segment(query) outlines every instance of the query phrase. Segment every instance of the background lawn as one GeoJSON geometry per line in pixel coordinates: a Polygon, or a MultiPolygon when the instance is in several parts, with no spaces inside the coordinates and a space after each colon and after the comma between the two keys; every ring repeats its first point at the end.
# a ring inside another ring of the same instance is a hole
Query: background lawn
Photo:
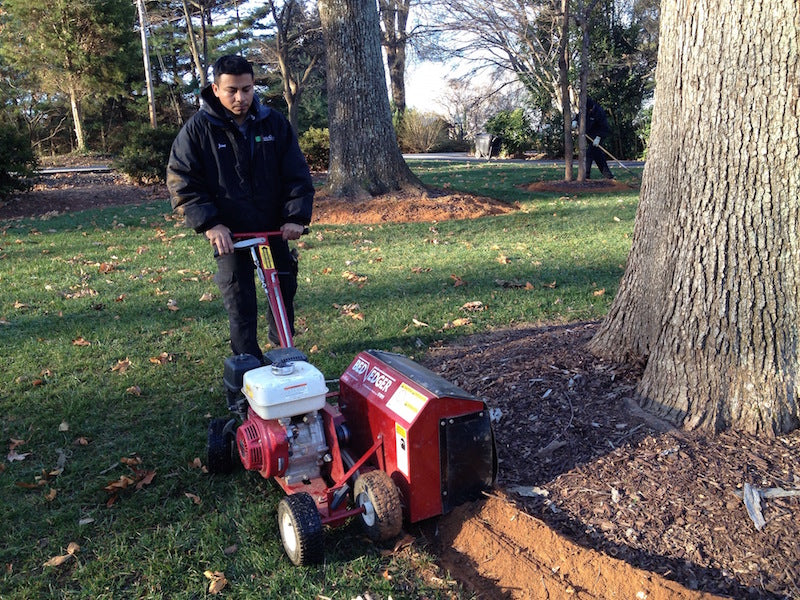
{"type": "MultiPolygon", "coordinates": [[[[353,525],[327,532],[325,566],[296,569],[283,554],[274,513],[282,491],[256,474],[241,472],[223,478],[202,472],[208,419],[225,414],[221,364],[228,353],[227,322],[212,278],[214,265],[206,242],[178,224],[165,201],[137,207],[123,207],[3,224],[0,230],[0,429],[5,447],[0,469],[0,598],[195,598],[208,596],[205,570],[223,572],[229,583],[221,595],[239,598],[351,598],[368,591],[376,598],[463,597],[459,587],[437,570],[421,542],[410,551],[390,554],[368,543],[353,525]],[[71,541],[81,547],[60,566],[43,566],[52,557],[66,554],[71,541]],[[117,496],[103,489],[116,482],[117,496]]],[[[421,357],[429,346],[471,333],[522,324],[602,318],[614,296],[629,247],[638,193],[568,196],[526,193],[518,185],[562,176],[560,167],[524,164],[425,162],[411,164],[425,182],[484,195],[520,205],[514,214],[468,221],[352,226],[315,225],[301,244],[300,289],[296,302],[299,333],[295,342],[330,380],[336,379],[361,349],[378,348],[421,357]]]]}

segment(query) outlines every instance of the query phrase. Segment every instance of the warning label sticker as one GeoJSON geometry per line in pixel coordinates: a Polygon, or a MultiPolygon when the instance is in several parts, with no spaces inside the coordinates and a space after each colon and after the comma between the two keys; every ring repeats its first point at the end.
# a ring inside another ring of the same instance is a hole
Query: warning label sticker
{"type": "Polygon", "coordinates": [[[426,396],[410,387],[406,383],[402,383],[392,395],[386,405],[391,410],[407,422],[411,424],[428,400],[426,396]]]}
{"type": "Polygon", "coordinates": [[[406,477],[410,477],[409,470],[409,466],[408,443],[406,430],[399,424],[395,422],[396,438],[396,462],[398,470],[403,473],[406,477]]]}

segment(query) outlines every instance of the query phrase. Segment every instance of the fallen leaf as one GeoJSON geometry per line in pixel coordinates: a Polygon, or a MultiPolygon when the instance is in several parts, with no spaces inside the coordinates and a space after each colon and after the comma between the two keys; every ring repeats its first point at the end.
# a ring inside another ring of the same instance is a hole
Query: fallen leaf
{"type": "Polygon", "coordinates": [[[238,550],[238,545],[236,544],[232,544],[234,545],[229,546],[224,549],[223,550],[223,554],[227,556],[229,556],[237,552],[238,550]]]}
{"type": "Polygon", "coordinates": [[[189,467],[192,468],[202,468],[203,466],[201,459],[199,457],[195,457],[193,461],[189,463],[189,467]]]}
{"type": "Polygon", "coordinates": [[[208,592],[215,595],[219,593],[227,584],[228,582],[223,572],[206,570],[204,573],[205,577],[209,579],[210,583],[208,588],[208,592]]]}
{"type": "Polygon", "coordinates": [[[26,459],[31,453],[18,453],[13,449],[8,453],[7,458],[8,462],[21,461],[26,459]]]}
{"type": "Polygon", "coordinates": [[[137,385],[127,387],[126,392],[129,394],[136,396],[141,396],[142,391],[140,387],[137,385]]]}
{"type": "Polygon", "coordinates": [[[173,299],[169,299],[167,303],[167,306],[168,310],[173,311],[178,311],[179,307],[177,306],[177,302],[173,299]]]}
{"type": "Polygon", "coordinates": [[[215,296],[211,293],[207,292],[200,297],[199,301],[202,302],[209,301],[213,301],[215,296]]]}
{"type": "Polygon", "coordinates": [[[134,483],[134,480],[130,477],[126,475],[122,475],[120,478],[107,484],[103,489],[111,493],[116,493],[121,490],[125,489],[134,483]]]}
{"type": "Polygon", "coordinates": [[[80,546],[72,541],[67,548],[67,553],[63,555],[56,556],[50,559],[46,562],[44,564],[45,567],[50,566],[59,566],[65,562],[80,551],[80,546]]]}
{"type": "Polygon", "coordinates": [[[420,321],[415,318],[411,318],[413,323],[416,327],[430,327],[427,323],[420,321]]]}
{"type": "Polygon", "coordinates": [[[198,495],[187,492],[185,492],[184,495],[191,500],[194,504],[198,505],[202,504],[202,501],[198,495]]]}
{"type": "Polygon", "coordinates": [[[453,284],[455,288],[456,287],[466,285],[466,282],[460,277],[454,274],[451,274],[450,277],[454,282],[453,284]]]}
{"type": "Polygon", "coordinates": [[[58,429],[59,432],[64,432],[69,431],[69,425],[66,421],[62,421],[59,426],[58,429]]]}
{"type": "Polygon", "coordinates": [[[116,365],[111,368],[112,372],[117,372],[123,375],[132,365],[131,361],[127,358],[120,360],[119,359],[116,365]]]}
{"type": "Polygon", "coordinates": [[[151,484],[156,474],[155,470],[150,471],[137,471],[136,474],[139,479],[135,487],[137,491],[142,489],[146,485],[151,484]]]}
{"type": "Polygon", "coordinates": [[[501,254],[497,257],[497,261],[501,264],[509,264],[511,261],[508,257],[502,254],[501,254]]]}
{"type": "Polygon", "coordinates": [[[91,342],[90,342],[86,340],[82,337],[78,337],[71,342],[75,346],[91,346],[91,342]]]}
{"type": "Polygon", "coordinates": [[[24,444],[25,440],[10,438],[9,450],[13,450],[18,447],[24,444]]]}
{"type": "Polygon", "coordinates": [[[464,304],[459,308],[462,310],[476,312],[482,311],[486,309],[486,306],[480,301],[472,301],[464,304]]]}
{"type": "Polygon", "coordinates": [[[120,460],[121,463],[126,465],[130,467],[134,467],[142,464],[142,460],[139,456],[133,455],[134,456],[122,457],[120,460]]]}
{"type": "Polygon", "coordinates": [[[163,365],[174,360],[174,355],[166,352],[162,352],[161,354],[155,357],[150,357],[149,361],[154,364],[159,364],[163,365]]]}
{"type": "Polygon", "coordinates": [[[102,273],[109,273],[115,270],[117,266],[113,263],[108,263],[104,262],[99,264],[99,271],[102,273]]]}
{"type": "Polygon", "coordinates": [[[52,501],[56,498],[57,494],[57,490],[53,488],[49,488],[48,494],[47,492],[44,497],[46,501],[52,501]]]}
{"type": "Polygon", "coordinates": [[[83,446],[88,446],[90,442],[89,441],[86,437],[81,436],[81,437],[76,438],[73,443],[74,445],[83,446]]]}
{"type": "Polygon", "coordinates": [[[593,296],[600,296],[604,295],[605,291],[605,289],[598,289],[600,290],[596,290],[593,292],[593,296]]]}

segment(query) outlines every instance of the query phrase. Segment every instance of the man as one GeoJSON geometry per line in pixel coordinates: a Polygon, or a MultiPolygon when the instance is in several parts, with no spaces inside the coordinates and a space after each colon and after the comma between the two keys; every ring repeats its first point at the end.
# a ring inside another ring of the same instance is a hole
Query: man
{"type": "Polygon", "coordinates": [[[604,109],[589,96],[587,102],[586,134],[592,141],[592,145],[587,148],[586,157],[586,178],[589,179],[591,170],[592,162],[596,163],[602,175],[608,179],[615,179],[607,163],[604,150],[600,147],[602,139],[610,136],[610,129],[604,109]]]}
{"type": "MultiPolygon", "coordinates": [[[[231,233],[280,230],[283,236],[270,238],[270,242],[292,333],[294,320],[293,300],[297,289],[297,262],[286,241],[298,238],[310,222],[314,189],[309,170],[294,133],[286,118],[272,109],[262,106],[254,95],[254,75],[251,63],[239,56],[228,55],[218,59],[213,67],[214,82],[202,91],[203,106],[184,126],[174,140],[167,168],[167,183],[173,209],[183,215],[185,224],[208,239],[217,262],[216,280],[229,318],[231,348],[234,354],[249,353],[263,361],[263,355],[257,340],[257,322],[258,312],[253,262],[249,252],[234,251],[231,233]]],[[[274,317],[270,314],[269,339],[276,346],[279,342],[274,317]]]]}

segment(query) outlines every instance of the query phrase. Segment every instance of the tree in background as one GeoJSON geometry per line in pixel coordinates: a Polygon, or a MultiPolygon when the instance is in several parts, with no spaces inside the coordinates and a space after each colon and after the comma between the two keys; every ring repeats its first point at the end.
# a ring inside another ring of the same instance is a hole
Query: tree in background
{"type": "Polygon", "coordinates": [[[408,21],[412,0],[378,0],[381,25],[381,42],[386,55],[392,101],[395,110],[401,117],[406,109],[405,72],[407,47],[409,39],[408,26],[408,21]]]}
{"type": "Polygon", "coordinates": [[[3,42],[0,48],[7,60],[31,82],[31,87],[45,92],[64,94],[69,98],[77,150],[86,151],[82,104],[83,100],[89,95],[112,96],[121,91],[124,80],[132,65],[130,61],[135,43],[134,30],[135,13],[133,4],[127,0],[100,0],[81,2],[56,0],[46,3],[31,2],[27,0],[3,0],[3,42]]]}
{"type": "Polygon", "coordinates": [[[733,0],[729,2],[663,0],[651,142],[628,264],[609,314],[592,343],[593,350],[612,359],[647,361],[638,391],[643,406],[686,428],[735,429],[769,436],[793,430],[800,422],[798,395],[800,382],[800,116],[800,7],[795,0],[733,0]]]}
{"type": "Polygon", "coordinates": [[[266,34],[253,39],[250,43],[252,51],[250,59],[268,66],[275,70],[280,76],[283,98],[287,106],[289,120],[296,133],[299,131],[299,114],[302,95],[324,58],[324,49],[318,12],[313,5],[308,5],[300,0],[286,0],[282,2],[267,0],[261,9],[257,10],[251,17],[254,28],[269,27],[266,34]],[[268,23],[263,22],[265,18],[269,19],[268,23]]]}
{"type": "Polygon", "coordinates": [[[333,195],[358,198],[368,194],[373,196],[406,188],[423,189],[422,185],[403,160],[394,132],[381,52],[379,18],[376,3],[372,0],[319,0],[319,8],[327,56],[327,77],[330,132],[330,160],[328,178],[328,187],[333,195]]]}

